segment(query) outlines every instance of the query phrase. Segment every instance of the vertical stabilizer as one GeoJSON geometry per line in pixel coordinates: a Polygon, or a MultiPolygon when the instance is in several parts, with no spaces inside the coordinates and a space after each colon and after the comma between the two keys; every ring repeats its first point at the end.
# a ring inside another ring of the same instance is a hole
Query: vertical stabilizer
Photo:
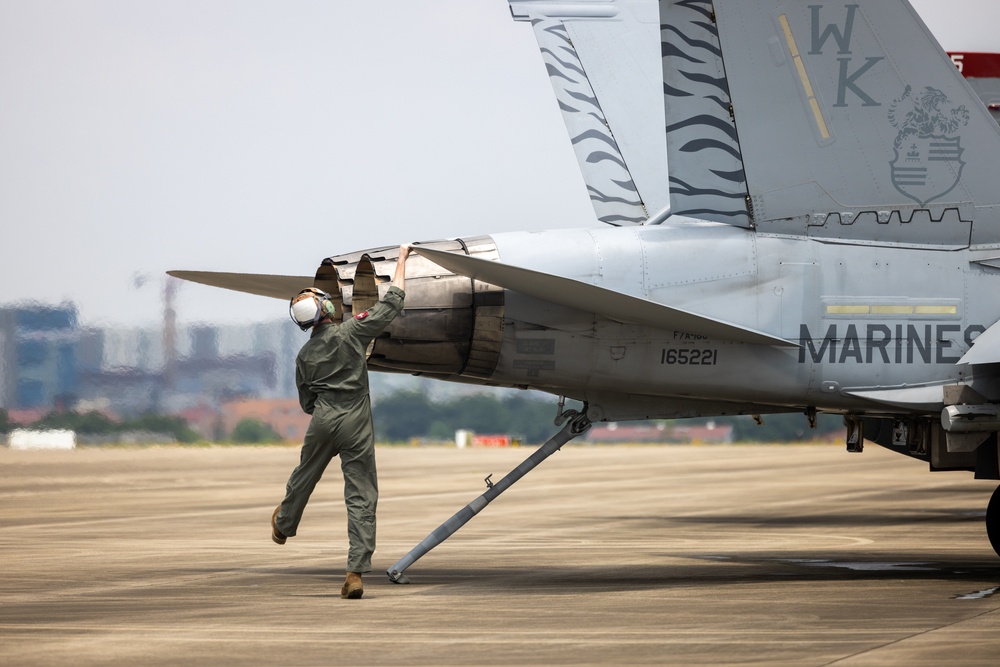
{"type": "Polygon", "coordinates": [[[963,247],[971,243],[1000,243],[1000,190],[997,186],[1000,155],[1000,129],[906,0],[856,0],[833,2],[810,0],[715,0],[714,7],[755,225],[759,231],[799,234],[835,239],[963,247]]]}
{"type": "Polygon", "coordinates": [[[668,204],[667,158],[663,133],[664,119],[661,99],[657,0],[578,0],[570,4],[553,0],[508,0],[515,19],[531,22],[598,219],[613,225],[639,224],[668,204]]]}
{"type": "Polygon", "coordinates": [[[741,152],[731,108],[729,89],[711,0],[660,0],[664,106],[666,110],[666,135],[670,175],[670,204],[672,213],[750,228],[752,222],[747,205],[747,187],[741,152]]]}

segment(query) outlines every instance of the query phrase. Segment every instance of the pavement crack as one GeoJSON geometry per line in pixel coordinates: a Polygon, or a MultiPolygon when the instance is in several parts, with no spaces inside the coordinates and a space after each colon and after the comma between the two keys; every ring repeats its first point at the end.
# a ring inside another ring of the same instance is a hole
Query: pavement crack
{"type": "Polygon", "coordinates": [[[886,643],[847,655],[821,665],[818,667],[829,667],[857,657],[870,654],[901,643],[945,629],[953,627],[1000,611],[1000,608],[993,608],[953,622],[947,623],[905,636],[886,643]]]}

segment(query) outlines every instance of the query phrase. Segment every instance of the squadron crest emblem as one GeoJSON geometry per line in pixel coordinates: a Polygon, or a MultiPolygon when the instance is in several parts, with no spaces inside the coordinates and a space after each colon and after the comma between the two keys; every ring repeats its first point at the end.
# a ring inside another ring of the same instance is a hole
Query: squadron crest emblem
{"type": "Polygon", "coordinates": [[[890,163],[892,181],[897,190],[920,205],[924,205],[945,195],[953,189],[959,181],[964,163],[961,158],[964,151],[956,132],[968,123],[971,114],[964,105],[949,109],[950,101],[942,91],[928,86],[921,92],[914,94],[910,86],[906,86],[903,95],[891,103],[888,114],[889,121],[898,132],[894,142],[895,157],[890,163]]]}

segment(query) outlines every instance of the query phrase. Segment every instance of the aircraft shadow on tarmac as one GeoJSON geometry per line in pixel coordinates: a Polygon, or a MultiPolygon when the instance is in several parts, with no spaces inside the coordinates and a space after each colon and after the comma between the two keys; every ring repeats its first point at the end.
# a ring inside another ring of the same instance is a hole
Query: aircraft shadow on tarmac
{"type": "Polygon", "coordinates": [[[952,597],[973,596],[988,597],[1000,591],[1000,566],[985,565],[983,559],[961,559],[944,562],[929,562],[911,554],[899,553],[888,559],[875,561],[769,558],[765,555],[692,558],[692,564],[641,565],[619,568],[597,567],[535,567],[488,569],[428,568],[412,574],[410,586],[428,595],[482,595],[499,593],[533,595],[578,595],[582,593],[600,594],[675,588],[710,588],[739,585],[778,585],[782,582],[797,583],[820,582],[859,582],[954,581],[952,597]]]}
{"type": "Polygon", "coordinates": [[[836,513],[774,516],[750,516],[701,515],[694,517],[616,517],[615,521],[629,521],[661,525],[672,523],[729,525],[744,527],[749,526],[793,528],[827,528],[835,527],[839,530],[850,532],[852,528],[865,527],[904,527],[910,524],[949,524],[970,522],[982,524],[985,514],[981,507],[973,507],[966,510],[944,510],[928,509],[918,512],[898,510],[890,512],[874,512],[862,514],[848,513],[840,514],[836,513]]]}
{"type": "MultiPolygon", "coordinates": [[[[798,533],[856,535],[860,528],[884,528],[905,530],[907,526],[950,525],[982,522],[984,513],[980,505],[956,508],[832,513],[795,515],[603,516],[599,519],[613,521],[624,535],[670,534],[672,526],[683,529],[689,526],[719,526],[707,529],[726,541],[726,546],[714,550],[712,538],[698,538],[704,545],[700,554],[692,554],[690,540],[686,538],[684,548],[673,553],[661,547],[657,548],[664,562],[621,565],[551,565],[548,557],[542,565],[528,558],[523,566],[458,568],[423,562],[410,573],[412,582],[409,589],[430,595],[477,595],[488,591],[531,594],[567,594],[636,591],[664,588],[788,582],[915,581],[955,581],[954,596],[977,595],[981,598],[1000,592],[1000,563],[990,549],[984,531],[982,555],[948,553],[943,535],[941,555],[904,548],[887,550],[884,539],[878,549],[814,544],[805,536],[800,549],[794,543],[798,533]],[[733,534],[727,534],[726,525],[741,535],[751,529],[783,534],[781,548],[734,550],[733,534]]],[[[302,593],[308,595],[338,595],[341,572],[332,568],[290,567],[252,570],[258,574],[330,584],[330,593],[302,593]]],[[[380,570],[366,576],[366,588],[388,584],[380,570]]]]}

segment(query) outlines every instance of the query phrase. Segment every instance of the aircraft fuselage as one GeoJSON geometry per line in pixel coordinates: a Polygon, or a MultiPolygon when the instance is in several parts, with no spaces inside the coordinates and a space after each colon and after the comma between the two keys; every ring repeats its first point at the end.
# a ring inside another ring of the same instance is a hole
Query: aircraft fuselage
{"type": "MultiPolygon", "coordinates": [[[[682,326],[655,326],[619,321],[566,305],[555,284],[549,298],[500,289],[439,269],[414,272],[404,314],[375,345],[372,368],[426,374],[455,381],[530,388],[587,401],[603,419],[671,417],[785,411],[805,409],[861,414],[936,413],[943,407],[942,386],[973,383],[981,393],[992,394],[993,382],[958,363],[976,338],[1000,317],[985,295],[995,292],[1000,272],[974,263],[969,250],[835,242],[828,239],[760,233],[722,224],[683,220],[654,226],[505,233],[464,242],[488,258],[542,274],[555,275],[773,335],[789,341],[789,346],[746,344],[694,331],[682,326]],[[455,345],[418,339],[432,318],[455,330],[455,345]],[[491,338],[492,360],[466,373],[478,336],[491,338]],[[435,366],[428,357],[411,356],[420,348],[450,349],[450,362],[435,366]],[[480,317],[479,308],[490,308],[490,318],[480,317]]],[[[386,271],[395,257],[371,250],[375,275],[386,271]]],[[[331,259],[346,277],[353,258],[331,259]]],[[[352,301],[348,282],[340,281],[345,302],[352,301]]]]}

